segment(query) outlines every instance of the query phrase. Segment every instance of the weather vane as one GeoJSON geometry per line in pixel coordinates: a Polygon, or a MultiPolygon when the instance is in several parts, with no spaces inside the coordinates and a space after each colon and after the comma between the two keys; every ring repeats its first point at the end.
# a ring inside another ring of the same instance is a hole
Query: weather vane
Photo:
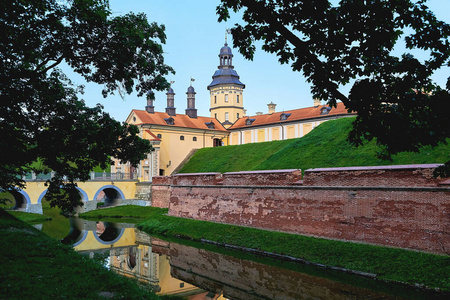
{"type": "Polygon", "coordinates": [[[225,44],[227,44],[227,35],[230,34],[231,34],[231,30],[228,28],[226,28],[225,39],[225,44]]]}
{"type": "Polygon", "coordinates": [[[192,76],[190,79],[190,86],[192,86],[192,82],[196,81],[195,80],[192,76]]]}

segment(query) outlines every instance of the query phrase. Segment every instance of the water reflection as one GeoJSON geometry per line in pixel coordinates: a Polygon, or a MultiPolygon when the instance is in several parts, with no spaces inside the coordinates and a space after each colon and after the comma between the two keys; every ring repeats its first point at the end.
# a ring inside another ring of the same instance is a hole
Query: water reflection
{"type": "Polygon", "coordinates": [[[158,294],[183,296],[190,299],[359,299],[448,299],[446,295],[418,290],[400,285],[394,285],[340,272],[326,270],[315,267],[283,262],[252,256],[249,260],[230,255],[165,241],[148,235],[138,230],[131,224],[95,222],[78,219],[70,219],[71,229],[69,235],[62,241],[74,244],[75,249],[92,257],[97,253],[107,253],[107,267],[121,275],[137,279],[140,283],[152,287],[158,294]]]}

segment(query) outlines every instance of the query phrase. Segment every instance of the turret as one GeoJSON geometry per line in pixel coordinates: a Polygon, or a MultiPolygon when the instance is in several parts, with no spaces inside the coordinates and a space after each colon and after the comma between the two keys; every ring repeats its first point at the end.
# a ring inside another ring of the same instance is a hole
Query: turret
{"type": "Polygon", "coordinates": [[[149,113],[154,114],[154,110],[153,101],[155,100],[155,96],[153,92],[153,91],[149,90],[146,97],[147,99],[147,107],[146,105],[145,110],[149,113]]]}
{"type": "Polygon", "coordinates": [[[167,98],[167,102],[166,113],[171,116],[175,116],[176,114],[176,109],[174,106],[174,96],[175,94],[172,88],[169,88],[167,94],[166,92],[167,98]]]}
{"type": "Polygon", "coordinates": [[[187,104],[186,115],[187,115],[191,118],[197,118],[197,110],[195,107],[195,94],[196,94],[195,90],[192,86],[192,83],[193,79],[191,79],[191,86],[189,86],[186,93],[187,95],[187,104]]]}

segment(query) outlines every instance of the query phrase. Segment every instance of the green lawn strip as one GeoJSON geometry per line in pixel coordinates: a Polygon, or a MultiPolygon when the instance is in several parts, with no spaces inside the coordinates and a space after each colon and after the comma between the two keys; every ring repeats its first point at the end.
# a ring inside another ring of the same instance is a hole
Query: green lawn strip
{"type": "Polygon", "coordinates": [[[155,215],[159,215],[167,213],[167,209],[164,209],[146,206],[128,205],[122,205],[124,206],[110,207],[112,208],[99,209],[79,214],[79,218],[92,219],[112,219],[122,219],[120,220],[114,220],[117,221],[124,222],[124,219],[131,221],[135,221],[132,223],[140,222],[143,220],[153,217],[155,215]]]}
{"type": "Polygon", "coordinates": [[[79,254],[70,247],[62,244],[0,209],[0,232],[1,236],[0,249],[0,283],[1,297],[7,299],[32,299],[37,297],[41,299],[54,298],[68,298],[99,299],[111,296],[115,299],[160,299],[159,297],[147,290],[142,289],[137,283],[112,272],[103,267],[101,263],[79,254]]]}
{"type": "Polygon", "coordinates": [[[41,223],[52,219],[52,218],[42,214],[29,213],[20,211],[9,211],[9,213],[17,218],[22,221],[27,223],[32,224],[41,223]]]}
{"type": "Polygon", "coordinates": [[[431,288],[437,288],[450,292],[450,257],[392,248],[355,243],[337,241],[257,229],[167,216],[160,214],[160,209],[146,221],[139,224],[139,228],[151,234],[159,234],[164,236],[184,238],[197,241],[208,240],[220,243],[255,249],[299,258],[313,263],[363,272],[376,274],[377,278],[397,282],[424,285],[431,288]]]}

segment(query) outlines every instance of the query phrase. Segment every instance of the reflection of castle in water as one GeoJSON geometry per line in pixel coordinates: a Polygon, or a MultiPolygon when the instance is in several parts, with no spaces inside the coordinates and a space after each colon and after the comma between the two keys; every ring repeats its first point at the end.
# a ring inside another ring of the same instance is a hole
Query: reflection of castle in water
{"type": "Polygon", "coordinates": [[[72,230],[65,240],[75,242],[75,249],[91,256],[99,252],[108,254],[108,267],[121,275],[136,279],[143,285],[150,286],[156,292],[163,295],[178,295],[190,300],[208,300],[236,299],[256,300],[261,299],[281,299],[285,300],[304,299],[331,299],[335,300],[360,299],[449,299],[449,295],[433,291],[427,291],[406,286],[388,283],[334,270],[319,268],[311,265],[290,263],[272,260],[258,262],[262,259],[248,260],[153,238],[128,224],[117,224],[79,220],[71,220],[72,230]]]}
{"type": "Polygon", "coordinates": [[[159,294],[185,296],[189,299],[224,299],[215,294],[209,293],[192,285],[172,277],[168,254],[169,250],[169,243],[153,238],[146,234],[134,228],[132,224],[97,222],[79,219],[70,219],[71,229],[69,234],[62,242],[73,244],[75,249],[82,254],[86,254],[93,258],[96,253],[105,253],[109,254],[108,267],[115,272],[124,276],[136,279],[143,285],[150,285],[153,290],[159,294]]]}

